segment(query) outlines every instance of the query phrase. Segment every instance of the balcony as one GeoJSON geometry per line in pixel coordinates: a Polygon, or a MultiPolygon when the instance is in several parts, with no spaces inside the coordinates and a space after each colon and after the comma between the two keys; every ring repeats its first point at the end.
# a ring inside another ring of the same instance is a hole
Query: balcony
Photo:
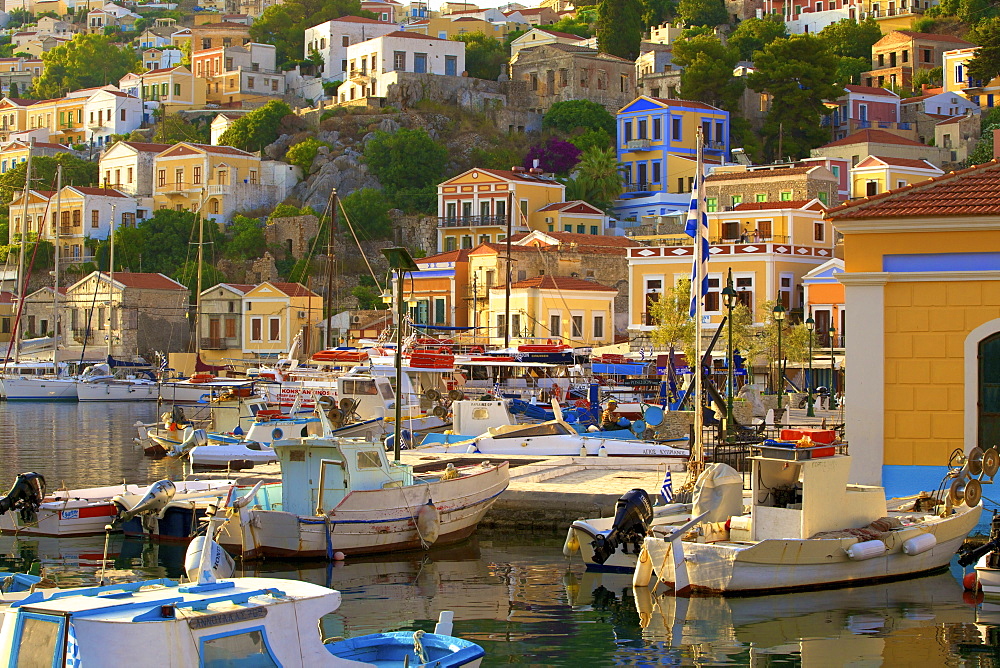
{"type": "Polygon", "coordinates": [[[237,338],[233,337],[223,337],[219,338],[207,337],[201,337],[201,348],[204,350],[224,350],[238,347],[239,344],[237,338]]]}
{"type": "Polygon", "coordinates": [[[96,342],[97,338],[96,336],[97,332],[93,329],[89,328],[72,328],[72,334],[74,341],[81,344],[92,343],[96,342]]]}
{"type": "Polygon", "coordinates": [[[373,79],[373,75],[366,70],[351,70],[349,73],[349,79],[353,81],[370,81],[373,79]]]}
{"type": "Polygon", "coordinates": [[[624,193],[652,192],[657,185],[645,182],[624,183],[624,193]]]}
{"type": "MultiPolygon", "coordinates": [[[[500,216],[467,216],[439,217],[438,228],[454,228],[484,226],[506,226],[507,222],[507,217],[502,215],[500,216]]],[[[515,227],[517,226],[515,220],[515,227]]]]}
{"type": "Polygon", "coordinates": [[[646,138],[642,138],[638,139],[633,139],[626,142],[626,149],[631,150],[646,150],[650,149],[651,145],[651,140],[646,138]]]}
{"type": "Polygon", "coordinates": [[[232,193],[232,186],[228,184],[218,184],[214,185],[208,185],[206,188],[206,193],[208,196],[217,195],[228,195],[232,193]]]}

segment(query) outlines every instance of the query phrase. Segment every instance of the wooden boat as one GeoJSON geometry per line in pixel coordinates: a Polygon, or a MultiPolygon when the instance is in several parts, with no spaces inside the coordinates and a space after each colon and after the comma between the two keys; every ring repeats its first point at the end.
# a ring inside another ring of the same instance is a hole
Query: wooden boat
{"type": "Polygon", "coordinates": [[[282,481],[250,490],[241,487],[234,490],[225,506],[238,508],[239,519],[223,526],[218,543],[250,559],[265,556],[333,558],[334,553],[359,554],[423,548],[462,540],[474,532],[480,519],[509,484],[508,464],[473,466],[440,474],[415,474],[410,466],[388,461],[383,443],[377,441],[331,437],[332,427],[324,414],[324,435],[273,442],[281,464],[282,481]],[[252,491],[254,496],[249,503],[242,498],[252,491]]]}
{"type": "Polygon", "coordinates": [[[936,499],[930,504],[942,508],[936,511],[920,499],[897,500],[887,505],[883,487],[847,484],[851,461],[842,444],[799,448],[777,444],[759,446],[759,453],[751,458],[751,512],[745,515],[733,505],[699,504],[696,498],[691,520],[666,536],[645,537],[633,580],[637,586],[646,586],[652,575],[681,593],[698,591],[737,594],[826,587],[913,576],[945,567],[978,521],[982,509],[981,500],[970,493],[953,508],[936,499]]]}

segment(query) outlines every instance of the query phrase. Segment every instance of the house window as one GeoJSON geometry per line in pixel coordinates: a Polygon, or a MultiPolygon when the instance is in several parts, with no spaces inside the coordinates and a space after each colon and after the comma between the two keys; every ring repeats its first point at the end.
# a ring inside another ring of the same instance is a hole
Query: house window
{"type": "Polygon", "coordinates": [[[202,176],[202,166],[194,166],[193,169],[193,182],[192,180],[193,185],[200,185],[202,176]]]}
{"type": "Polygon", "coordinates": [[[456,241],[455,237],[447,237],[445,240],[445,251],[451,251],[456,250],[455,245],[456,247],[456,241]]]}
{"type": "MultiPolygon", "coordinates": [[[[345,36],[342,37],[342,46],[345,47],[349,46],[349,37],[345,35],[345,36]]],[[[322,41],[325,42],[325,40],[322,41]]]]}
{"type": "Polygon", "coordinates": [[[92,228],[98,228],[100,224],[99,219],[99,211],[93,210],[91,213],[91,224],[92,228]]]}
{"type": "Polygon", "coordinates": [[[278,89],[278,80],[274,78],[271,82],[271,87],[272,91],[277,91],[278,89]]]}
{"type": "Polygon", "coordinates": [[[720,278],[707,277],[708,288],[704,300],[704,310],[707,312],[717,312],[721,309],[719,308],[720,298],[720,278]]]}
{"type": "Polygon", "coordinates": [[[770,240],[772,237],[772,221],[768,220],[762,220],[756,222],[756,232],[755,236],[762,240],[770,240]]]}
{"type": "Polygon", "coordinates": [[[816,222],[814,225],[814,241],[821,242],[825,241],[825,228],[824,223],[820,222],[816,222]]]}
{"type": "Polygon", "coordinates": [[[262,318],[258,317],[251,318],[251,325],[250,340],[253,342],[260,342],[263,340],[262,335],[262,318]]]}
{"type": "Polygon", "coordinates": [[[158,186],[163,187],[166,183],[166,170],[162,169],[158,171],[158,186]]]}
{"type": "Polygon", "coordinates": [[[210,213],[215,214],[219,214],[220,210],[220,205],[218,199],[213,198],[211,201],[210,213]]]}
{"type": "Polygon", "coordinates": [[[732,198],[732,205],[734,208],[740,204],[741,204],[743,200],[743,196],[741,195],[733,195],[732,198]]]}
{"type": "Polygon", "coordinates": [[[827,193],[825,192],[819,192],[818,194],[818,198],[822,204],[827,205],[829,204],[829,198],[827,193]]]}
{"type": "Polygon", "coordinates": [[[131,184],[133,181],[133,169],[134,168],[130,167],[127,170],[127,183],[131,184]]]}
{"type": "Polygon", "coordinates": [[[637,139],[647,139],[647,120],[637,120],[637,139]]]}
{"type": "MultiPolygon", "coordinates": [[[[173,95],[176,96],[180,96],[181,94],[181,84],[176,82],[173,86],[173,95]]],[[[124,115],[124,110],[123,113],[124,115]]]]}
{"type": "Polygon", "coordinates": [[[604,315],[595,315],[593,319],[593,337],[596,341],[604,338],[604,315]]]}
{"type": "Polygon", "coordinates": [[[496,330],[496,337],[505,337],[505,329],[506,323],[504,314],[498,314],[496,322],[497,323],[496,330]]]}
{"type": "Polygon", "coordinates": [[[765,202],[767,201],[767,197],[766,193],[756,193],[755,196],[755,201],[759,203],[765,202]]]}
{"type": "Polygon", "coordinates": [[[661,182],[661,163],[655,160],[652,164],[652,182],[657,184],[661,182]]]}
{"type": "Polygon", "coordinates": [[[629,79],[628,75],[620,75],[620,92],[628,92],[629,88],[629,79]]]}
{"type": "Polygon", "coordinates": [[[706,198],[706,202],[707,212],[713,213],[718,211],[718,202],[717,198],[706,198]]]}
{"type": "Polygon", "coordinates": [[[184,179],[184,173],[183,168],[176,168],[175,171],[175,186],[179,189],[183,185],[184,179]]]}
{"type": "MultiPolygon", "coordinates": [[[[226,338],[236,338],[236,324],[237,322],[235,318],[225,318],[225,334],[226,338]]],[[[231,301],[230,304],[231,310],[233,305],[231,301]]]]}
{"type": "Polygon", "coordinates": [[[633,137],[632,132],[632,121],[625,121],[623,124],[625,142],[631,142],[633,137]]]}
{"type": "Polygon", "coordinates": [[[661,118],[654,118],[652,121],[652,140],[661,140],[661,118]]]}
{"type": "Polygon", "coordinates": [[[553,337],[561,337],[561,317],[559,314],[550,315],[550,321],[549,325],[550,335],[553,337]]]}
{"type": "Polygon", "coordinates": [[[792,199],[792,192],[790,191],[782,191],[780,194],[780,201],[791,201],[792,199]]]}
{"type": "Polygon", "coordinates": [[[681,126],[682,118],[676,117],[671,119],[672,123],[671,131],[672,135],[671,139],[674,141],[677,141],[681,139],[682,129],[682,124],[681,126]]]}
{"type": "Polygon", "coordinates": [[[583,335],[583,315],[571,315],[571,336],[575,339],[582,339],[583,335]]]}
{"type": "Polygon", "coordinates": [[[253,77],[248,77],[247,80],[247,87],[251,89],[253,89],[255,85],[255,78],[253,77]]]}
{"type": "Polygon", "coordinates": [[[252,184],[257,184],[258,182],[258,174],[256,170],[250,170],[249,175],[249,183],[252,184]]]}
{"type": "Polygon", "coordinates": [[[269,319],[269,329],[268,340],[271,342],[275,342],[280,340],[280,318],[273,317],[269,319]]]}
{"type": "Polygon", "coordinates": [[[925,63],[931,63],[932,61],[932,53],[931,49],[923,49],[923,59],[925,63]]]}
{"type": "Polygon", "coordinates": [[[82,223],[82,215],[80,210],[77,209],[72,211],[72,223],[74,227],[80,227],[82,223]]]}

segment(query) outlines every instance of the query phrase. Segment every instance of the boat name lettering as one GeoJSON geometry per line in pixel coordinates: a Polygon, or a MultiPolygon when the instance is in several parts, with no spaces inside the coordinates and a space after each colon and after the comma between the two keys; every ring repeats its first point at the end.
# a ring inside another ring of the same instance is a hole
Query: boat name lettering
{"type": "Polygon", "coordinates": [[[267,613],[266,607],[262,606],[256,606],[238,610],[210,614],[189,618],[188,623],[190,628],[195,630],[259,619],[266,617],[267,613]]]}
{"type": "Polygon", "coordinates": [[[627,378],[620,381],[623,385],[630,386],[641,386],[658,387],[662,381],[655,379],[639,379],[627,378]]]}
{"type": "Polygon", "coordinates": [[[658,456],[665,455],[669,455],[670,453],[662,451],[658,449],[650,449],[648,448],[643,450],[643,455],[653,455],[658,456]]]}
{"type": "Polygon", "coordinates": [[[72,510],[68,510],[60,511],[60,519],[67,520],[75,519],[79,519],[79,509],[74,509],[72,510]]]}

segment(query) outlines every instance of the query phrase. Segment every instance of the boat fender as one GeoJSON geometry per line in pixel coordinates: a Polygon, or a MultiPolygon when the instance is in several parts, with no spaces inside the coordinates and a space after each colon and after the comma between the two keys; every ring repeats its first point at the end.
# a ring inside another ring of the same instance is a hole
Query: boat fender
{"type": "Polygon", "coordinates": [[[607,457],[608,455],[607,448],[606,450],[605,446],[603,442],[602,443],[598,450],[597,456],[600,457],[607,457]]]}
{"type": "Polygon", "coordinates": [[[439,535],[440,529],[440,513],[431,499],[417,511],[416,526],[420,538],[426,549],[435,543],[439,535]]]}
{"type": "Polygon", "coordinates": [[[563,548],[563,553],[565,557],[570,557],[578,551],[580,547],[580,543],[578,537],[577,537],[575,528],[571,526],[568,530],[566,539],[563,548]]]}
{"type": "Polygon", "coordinates": [[[588,453],[587,449],[585,445],[582,445],[580,449],[580,456],[583,457],[587,457],[588,453]]]}
{"type": "Polygon", "coordinates": [[[438,621],[434,629],[434,634],[441,635],[452,635],[453,629],[454,612],[446,610],[440,612],[438,621]]]}
{"type": "Polygon", "coordinates": [[[978,591],[981,586],[978,580],[977,572],[968,572],[963,578],[963,586],[966,591],[978,591]]]}
{"type": "Polygon", "coordinates": [[[880,540],[873,540],[856,543],[846,550],[847,556],[852,560],[858,561],[883,556],[887,549],[885,543],[880,540]]]}
{"type": "Polygon", "coordinates": [[[652,560],[645,545],[644,544],[637,559],[636,567],[633,576],[633,587],[648,587],[653,574],[652,560]]]}
{"type": "Polygon", "coordinates": [[[475,443],[471,443],[473,444],[470,444],[467,450],[468,455],[469,454],[475,454],[480,453],[479,449],[475,443]]]}
{"type": "Polygon", "coordinates": [[[913,537],[903,542],[902,549],[905,554],[912,556],[918,555],[931,549],[936,545],[936,535],[929,533],[925,533],[913,537]]]}

